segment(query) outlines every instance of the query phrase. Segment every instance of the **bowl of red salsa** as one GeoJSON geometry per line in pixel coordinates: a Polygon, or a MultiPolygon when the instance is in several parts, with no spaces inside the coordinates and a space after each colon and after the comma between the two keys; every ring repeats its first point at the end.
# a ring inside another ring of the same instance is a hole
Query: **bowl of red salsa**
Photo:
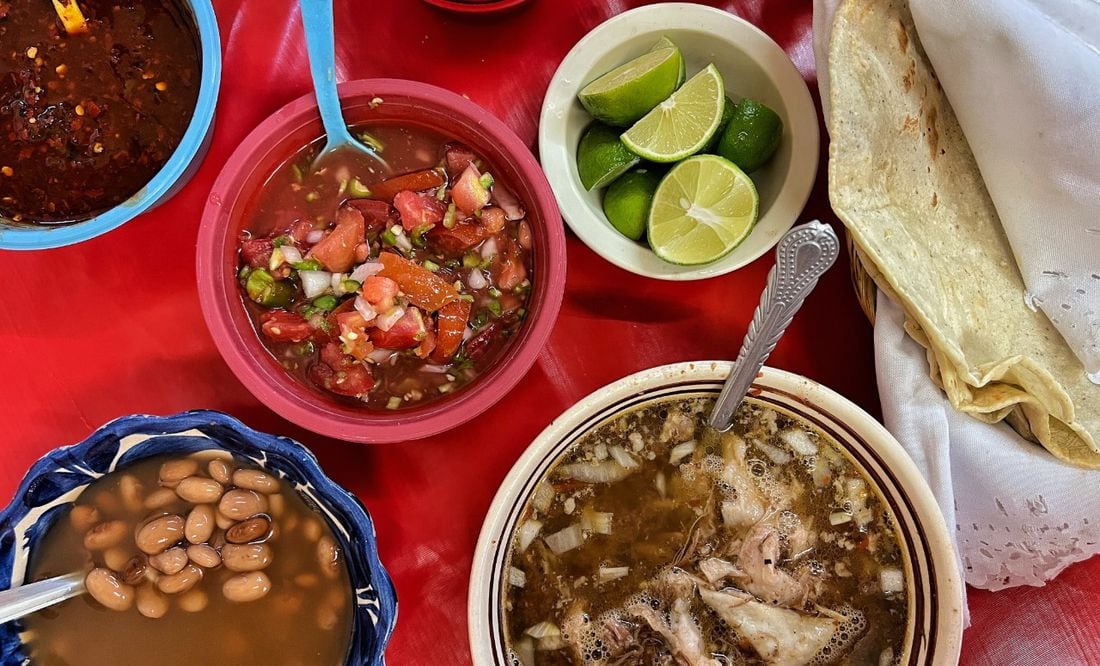
{"type": "Polygon", "coordinates": [[[64,22],[50,3],[37,0],[0,0],[0,157],[0,249],[44,249],[77,243],[110,231],[169,198],[185,184],[198,167],[207,148],[212,128],[221,70],[220,37],[210,0],[84,0],[68,4],[64,22]]]}
{"type": "Polygon", "coordinates": [[[197,278],[204,315],[217,346],[234,373],[263,402],[285,418],[321,434],[359,442],[399,441],[430,436],[471,420],[506,394],[525,374],[544,345],[560,307],[565,279],[564,231],[552,192],[532,153],[509,128],[468,99],[428,84],[375,78],[340,85],[343,111],[353,133],[382,159],[343,151],[316,162],[324,133],[311,94],[292,102],[265,121],[239,146],[213,187],[198,235],[197,278]]]}

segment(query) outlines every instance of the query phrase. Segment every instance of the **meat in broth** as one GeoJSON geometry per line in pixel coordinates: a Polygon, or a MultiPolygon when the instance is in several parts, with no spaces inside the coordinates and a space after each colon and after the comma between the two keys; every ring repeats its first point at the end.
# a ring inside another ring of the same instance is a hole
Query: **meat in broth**
{"type": "Polygon", "coordinates": [[[895,664],[901,657],[908,621],[908,579],[892,515],[868,481],[825,435],[806,423],[755,401],[745,401],[729,433],[719,433],[704,426],[714,399],[700,396],[656,401],[617,416],[584,435],[537,486],[513,536],[504,602],[507,639],[514,664],[677,664],[682,666],[744,664],[895,664]]]}

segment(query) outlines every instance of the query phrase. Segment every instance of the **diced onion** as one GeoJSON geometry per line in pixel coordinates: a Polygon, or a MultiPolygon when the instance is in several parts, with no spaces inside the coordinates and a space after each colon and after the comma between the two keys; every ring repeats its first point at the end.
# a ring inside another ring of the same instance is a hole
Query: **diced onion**
{"type": "Polygon", "coordinates": [[[544,482],[539,485],[534,493],[533,504],[536,510],[545,513],[550,509],[556,494],[553,486],[549,483],[544,482]]]}
{"type": "Polygon", "coordinates": [[[399,320],[405,315],[405,309],[400,306],[395,306],[389,312],[379,315],[375,320],[375,324],[381,331],[387,331],[399,320]]]}
{"type": "Polygon", "coordinates": [[[601,582],[607,582],[619,579],[629,575],[630,568],[625,566],[621,567],[600,567],[598,570],[598,577],[601,582]]]}
{"type": "Polygon", "coordinates": [[[466,327],[463,332],[463,341],[466,342],[470,340],[475,334],[475,331],[469,327],[466,327]]]}
{"type": "Polygon", "coordinates": [[[396,353],[395,350],[381,348],[377,348],[367,354],[368,359],[376,363],[382,363],[389,359],[392,355],[396,353]]]}
{"type": "Polygon", "coordinates": [[[331,288],[331,273],[323,271],[299,271],[299,275],[305,296],[308,298],[314,298],[320,296],[331,288]]]}
{"type": "Polygon", "coordinates": [[[482,258],[487,260],[490,259],[497,254],[498,250],[495,238],[491,237],[483,243],[480,252],[482,258]]]}
{"type": "Polygon", "coordinates": [[[311,244],[315,244],[319,242],[323,239],[324,235],[324,230],[318,230],[310,231],[306,238],[306,241],[311,244]]]}
{"type": "Polygon", "coordinates": [[[612,523],[614,514],[611,512],[602,512],[587,510],[582,513],[581,522],[584,529],[594,533],[607,535],[612,533],[612,523]]]}
{"type": "Polygon", "coordinates": [[[851,521],[852,517],[848,512],[835,512],[830,514],[829,519],[830,524],[834,526],[845,524],[851,521]]]}
{"type": "Polygon", "coordinates": [[[525,212],[519,201],[512,192],[498,182],[495,182],[492,191],[492,200],[496,203],[503,209],[508,220],[513,221],[521,219],[525,216],[525,212]]]}
{"type": "Polygon", "coordinates": [[[773,462],[778,465],[785,465],[793,458],[788,452],[762,441],[755,441],[754,444],[758,448],[773,462]]]}
{"type": "Polygon", "coordinates": [[[553,635],[538,640],[538,650],[545,651],[560,650],[566,647],[566,644],[563,638],[559,635],[553,635]]]}
{"type": "Polygon", "coordinates": [[[880,582],[883,592],[888,594],[900,592],[904,590],[904,574],[900,569],[892,568],[880,570],[880,582]]]}
{"type": "Polygon", "coordinates": [[[616,482],[625,478],[631,474],[631,470],[614,461],[607,461],[599,463],[576,463],[559,466],[558,472],[561,476],[586,483],[607,483],[616,482]]]}
{"type": "Polygon", "coordinates": [[[467,283],[470,288],[474,290],[480,290],[488,287],[488,282],[480,269],[476,268],[471,270],[470,270],[467,283]]]}
{"type": "Polygon", "coordinates": [[[620,446],[615,445],[610,447],[609,448],[609,452],[614,460],[620,465],[627,469],[637,468],[640,464],[633,456],[620,446]]]}
{"type": "Polygon", "coordinates": [[[404,233],[400,226],[395,226],[390,229],[394,233],[396,246],[406,252],[411,251],[413,246],[410,239],[404,233]]]}
{"type": "Polygon", "coordinates": [[[696,447],[696,443],[694,440],[690,440],[677,445],[670,451],[670,464],[677,464],[679,461],[693,453],[696,447]]]}
{"type": "Polygon", "coordinates": [[[374,320],[377,314],[373,307],[361,296],[357,296],[354,301],[354,309],[368,322],[374,320]]]}
{"type": "Polygon", "coordinates": [[[666,478],[663,472],[658,472],[655,478],[655,486],[660,496],[664,499],[667,495],[667,489],[666,478]]]}
{"type": "Polygon", "coordinates": [[[529,520],[521,524],[517,531],[517,547],[521,553],[525,552],[530,545],[538,535],[542,527],[542,523],[537,520],[529,520]]]}
{"type": "Polygon", "coordinates": [[[569,497],[564,501],[563,506],[564,513],[567,515],[571,515],[576,507],[576,501],[573,497],[569,497]]]}
{"type": "Polygon", "coordinates": [[[780,439],[798,454],[802,456],[808,456],[815,455],[818,451],[818,446],[805,431],[795,428],[785,430],[780,433],[780,439]]]}
{"type": "Polygon", "coordinates": [[[303,260],[303,258],[299,250],[295,247],[291,245],[285,245],[280,248],[285,261],[291,265],[299,263],[303,260]]]}
{"type": "Polygon", "coordinates": [[[509,583],[514,586],[521,588],[525,587],[526,580],[526,576],[524,571],[513,566],[509,568],[509,583]]]}
{"type": "Polygon", "coordinates": [[[596,459],[600,461],[608,459],[608,452],[606,444],[602,443],[596,444],[593,451],[596,459]]]}
{"type": "Polygon", "coordinates": [[[513,644],[513,652],[521,666],[536,666],[535,661],[535,650],[533,640],[529,637],[525,636],[513,644]]]}
{"type": "Polygon", "coordinates": [[[347,278],[347,273],[331,273],[330,278],[331,286],[334,292],[338,295],[343,293],[342,285],[347,278]]]}
{"type": "Polygon", "coordinates": [[[436,374],[444,374],[448,372],[448,366],[439,365],[431,364],[423,364],[420,369],[425,372],[436,374]]]}
{"type": "Polygon", "coordinates": [[[541,639],[552,636],[560,636],[560,629],[554,623],[547,621],[543,621],[526,629],[524,633],[536,639],[541,639]]]}
{"type": "Polygon", "coordinates": [[[356,267],[350,275],[350,279],[354,280],[362,284],[367,278],[376,274],[383,270],[383,264],[376,262],[367,262],[356,267]]]}
{"type": "Polygon", "coordinates": [[[583,531],[579,523],[576,523],[554,533],[544,537],[544,541],[554,554],[559,555],[572,550],[582,545],[584,540],[583,531]]]}

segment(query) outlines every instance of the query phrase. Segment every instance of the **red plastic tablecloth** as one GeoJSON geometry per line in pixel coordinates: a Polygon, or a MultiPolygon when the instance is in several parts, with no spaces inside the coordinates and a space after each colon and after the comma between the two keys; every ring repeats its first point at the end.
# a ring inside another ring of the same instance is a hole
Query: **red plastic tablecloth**
{"type": "MultiPolygon", "coordinates": [[[[201,211],[212,181],[238,142],[268,114],[311,89],[296,2],[215,0],[223,41],[225,65],[213,145],[199,174],[176,199],[117,231],[76,247],[40,253],[1,253],[0,344],[3,396],[0,400],[0,497],[8,497],[29,465],[49,448],[81,439],[108,420],[129,413],[165,414],[195,408],[222,409],[254,427],[295,437],[313,449],[330,475],[362,498],[376,521],[382,559],[394,578],[400,603],[398,624],[387,654],[391,664],[467,664],[469,660],[465,605],[470,564],[483,516],[500,481],[526,446],[551,419],[587,393],[621,376],[655,365],[691,359],[730,358],[736,352],[772,261],[768,256],[732,275],[699,283],[673,284],[639,278],[609,265],[570,235],[565,303],[547,348],[519,388],[473,423],[433,439],[394,445],[362,446],[325,439],[294,427],[260,405],[223,365],[202,321],[194,281],[194,244],[201,211]]],[[[466,19],[432,9],[418,0],[336,0],[339,79],[385,76],[424,80],[470,96],[534,146],[538,112],[545,87],[562,57],[584,33],[613,14],[644,3],[637,0],[537,0],[506,16],[466,19]]],[[[1046,588],[969,593],[973,625],[965,636],[963,664],[1100,664],[1100,562],[1099,558],[1072,567],[1046,588]]],[[[877,414],[871,331],[852,294],[846,264],[835,267],[824,279],[772,356],[770,364],[817,379],[877,414]]],[[[748,0],[711,3],[756,23],[784,47],[809,81],[814,81],[810,0],[748,0]]],[[[805,216],[830,220],[823,169],[805,216]]]]}

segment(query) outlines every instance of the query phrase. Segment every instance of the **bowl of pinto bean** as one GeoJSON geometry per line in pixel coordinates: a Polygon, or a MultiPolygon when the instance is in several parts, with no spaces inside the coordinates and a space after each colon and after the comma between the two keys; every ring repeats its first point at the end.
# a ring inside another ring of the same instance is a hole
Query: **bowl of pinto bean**
{"type": "Polygon", "coordinates": [[[549,185],[527,146],[507,127],[471,101],[434,86],[402,80],[375,79],[340,85],[342,107],[352,133],[373,149],[376,158],[356,152],[316,158],[324,140],[313,96],[302,97],[265,120],[237,149],[213,187],[199,234],[196,272],[204,316],[221,354],[238,378],[267,406],[298,425],[325,435],[356,442],[390,442],[428,437],[472,419],[505,395],[529,369],[545,343],[558,312],[564,288],[565,250],[562,222],[549,185]]]}
{"type": "Polygon", "coordinates": [[[312,453],[293,440],[256,432],[225,413],[196,411],[166,417],[130,416],[111,421],[80,443],[50,451],[31,467],[0,517],[0,587],[10,587],[65,574],[83,577],[82,595],[0,626],[0,663],[139,665],[155,661],[166,666],[202,663],[276,663],[380,665],[397,615],[393,584],[378,558],[373,522],[359,501],[324,475],[312,453]]]}

